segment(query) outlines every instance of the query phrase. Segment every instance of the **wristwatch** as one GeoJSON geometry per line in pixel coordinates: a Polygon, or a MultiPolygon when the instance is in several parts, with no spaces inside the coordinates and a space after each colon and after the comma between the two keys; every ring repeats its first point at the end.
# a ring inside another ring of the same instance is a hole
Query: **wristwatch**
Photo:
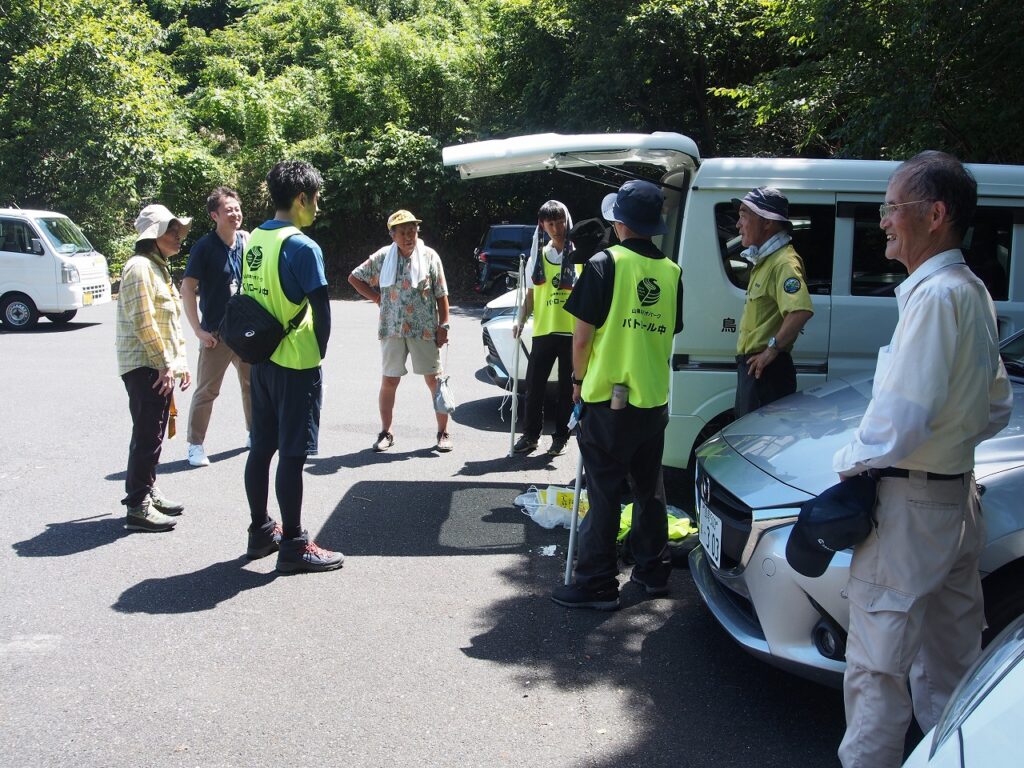
{"type": "Polygon", "coordinates": [[[572,381],[574,385],[578,386],[582,386],[584,382],[582,378],[576,378],[574,374],[572,380],[572,381]]]}
{"type": "Polygon", "coordinates": [[[772,336],[769,340],[767,344],[767,349],[777,349],[777,341],[775,336],[772,336]]]}
{"type": "Polygon", "coordinates": [[[450,330],[450,324],[448,323],[443,323],[438,325],[438,329],[450,330]]]}

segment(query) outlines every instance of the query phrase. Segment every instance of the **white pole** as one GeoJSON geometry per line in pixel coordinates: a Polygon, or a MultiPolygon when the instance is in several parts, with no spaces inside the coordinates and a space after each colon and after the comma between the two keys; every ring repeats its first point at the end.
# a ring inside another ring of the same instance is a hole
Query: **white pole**
{"type": "Polygon", "coordinates": [[[583,467],[583,460],[582,453],[579,453],[577,464],[570,527],[570,532],[566,562],[564,583],[567,587],[572,583],[573,567],[576,546],[583,467]]]}
{"type": "MultiPolygon", "coordinates": [[[[518,376],[522,329],[521,326],[519,338],[513,338],[514,347],[512,365],[512,369],[509,373],[513,382],[511,408],[510,443],[508,457],[514,456],[514,450],[518,405],[518,376]]],[[[520,311],[525,294],[525,267],[524,254],[520,254],[518,272],[516,295],[515,323],[518,323],[520,311]]]]}

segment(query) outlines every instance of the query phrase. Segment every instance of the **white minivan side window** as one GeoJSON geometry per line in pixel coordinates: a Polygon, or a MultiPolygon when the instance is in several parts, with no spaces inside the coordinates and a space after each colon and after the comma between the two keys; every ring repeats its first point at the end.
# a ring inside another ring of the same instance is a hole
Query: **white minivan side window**
{"type": "MultiPolygon", "coordinates": [[[[972,223],[965,235],[962,247],[967,264],[986,285],[994,301],[1008,301],[1014,209],[979,205],[972,223]]],[[[906,277],[906,269],[899,263],[885,258],[885,233],[879,228],[878,205],[866,204],[854,204],[854,235],[851,289],[852,295],[875,296],[894,296],[894,290],[906,277]]]]}
{"type": "MultiPolygon", "coordinates": [[[[792,225],[792,244],[804,263],[805,275],[809,292],[816,295],[829,295],[831,291],[835,232],[835,207],[830,205],[791,204],[789,214],[792,225]]],[[[751,265],[739,255],[743,249],[736,226],[738,216],[736,208],[730,202],[715,204],[716,227],[721,255],[726,273],[733,284],[746,290],[751,265]]]]}

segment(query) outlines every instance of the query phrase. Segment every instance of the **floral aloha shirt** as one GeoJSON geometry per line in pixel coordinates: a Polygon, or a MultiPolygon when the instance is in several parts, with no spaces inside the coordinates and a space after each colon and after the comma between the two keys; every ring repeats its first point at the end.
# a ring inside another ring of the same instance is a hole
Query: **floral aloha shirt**
{"type": "MultiPolygon", "coordinates": [[[[422,245],[421,251],[428,265],[427,277],[414,287],[411,283],[409,273],[410,259],[399,257],[395,284],[382,291],[378,335],[379,339],[398,337],[434,340],[437,327],[437,300],[448,295],[446,280],[440,256],[431,248],[422,245]]],[[[390,246],[385,246],[372,255],[353,271],[354,276],[378,289],[381,268],[390,246]]]]}

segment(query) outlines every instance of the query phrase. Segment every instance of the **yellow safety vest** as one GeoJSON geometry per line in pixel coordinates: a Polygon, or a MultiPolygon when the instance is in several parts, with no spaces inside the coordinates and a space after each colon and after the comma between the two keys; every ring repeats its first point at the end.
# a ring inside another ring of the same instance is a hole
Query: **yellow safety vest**
{"type": "MultiPolygon", "coordinates": [[[[279,264],[282,247],[287,238],[302,232],[292,225],[273,229],[256,228],[251,234],[243,259],[242,292],[251,296],[284,325],[290,322],[303,304],[293,304],[283,291],[279,274],[279,264]]],[[[286,335],[269,360],[285,368],[303,370],[318,367],[321,363],[319,347],[314,330],[312,312],[307,310],[300,324],[286,335]]]]}
{"type": "MultiPolygon", "coordinates": [[[[564,306],[572,289],[562,288],[554,289],[553,284],[561,275],[561,266],[552,264],[545,258],[545,254],[551,246],[547,246],[537,257],[542,260],[543,272],[545,279],[542,284],[533,286],[533,313],[534,317],[532,335],[535,337],[553,334],[572,335],[575,325],[575,317],[565,311],[564,306]]],[[[582,269],[581,265],[575,265],[577,277],[582,269]]]]}
{"type": "Polygon", "coordinates": [[[608,248],[614,262],[614,280],[612,301],[605,323],[595,331],[590,358],[582,389],[582,397],[585,402],[610,401],[613,385],[624,384],[629,388],[628,403],[641,409],[662,406],[668,402],[669,382],[669,362],[675,330],[680,267],[669,258],[651,259],[619,245],[608,248]]]}

